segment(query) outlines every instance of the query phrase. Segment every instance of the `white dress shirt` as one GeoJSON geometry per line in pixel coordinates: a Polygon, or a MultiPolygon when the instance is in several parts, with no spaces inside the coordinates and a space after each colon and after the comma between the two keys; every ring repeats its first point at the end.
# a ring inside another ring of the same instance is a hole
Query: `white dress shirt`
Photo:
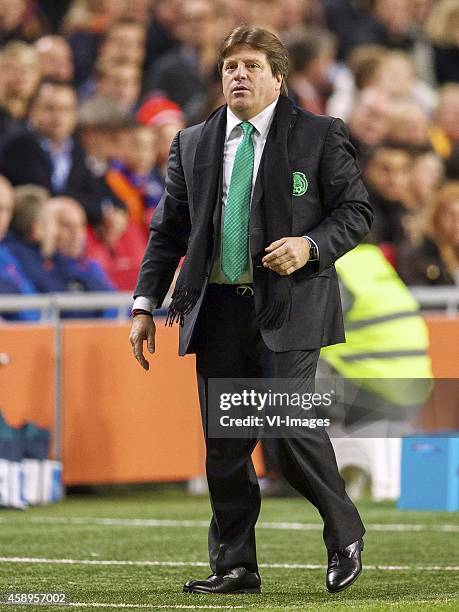
{"type": "MultiPolygon", "coordinates": [[[[220,234],[217,240],[215,255],[209,282],[223,284],[231,284],[221,269],[221,239],[223,228],[225,210],[234,162],[237,149],[243,138],[243,132],[240,126],[241,120],[227,107],[227,122],[223,156],[222,212],[220,234]]],[[[277,99],[249,121],[255,129],[252,134],[252,140],[254,148],[254,163],[252,179],[252,197],[263,151],[272,121],[277,103],[277,99]]],[[[235,284],[252,283],[251,261],[249,256],[249,269],[238,278],[235,284]]]]}
{"type": "MultiPolygon", "coordinates": [[[[241,120],[227,107],[226,135],[224,144],[223,163],[222,208],[222,214],[220,234],[217,238],[216,250],[209,281],[210,283],[229,284],[230,282],[221,270],[220,254],[221,250],[221,237],[224,219],[224,215],[232,172],[237,149],[243,137],[243,132],[240,126],[241,120]]],[[[255,128],[252,134],[252,140],[254,147],[254,164],[252,182],[252,197],[263,151],[271,125],[278,100],[277,99],[249,121],[255,128]]],[[[133,309],[141,309],[153,312],[158,302],[151,297],[139,296],[134,301],[133,309]]],[[[242,284],[253,283],[251,261],[249,256],[249,269],[241,275],[235,284],[242,284]]]]}

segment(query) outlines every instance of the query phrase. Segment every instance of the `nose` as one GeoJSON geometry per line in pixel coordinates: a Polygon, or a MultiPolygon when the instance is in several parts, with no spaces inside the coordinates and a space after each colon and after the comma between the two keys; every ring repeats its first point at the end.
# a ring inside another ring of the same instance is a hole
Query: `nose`
{"type": "Polygon", "coordinates": [[[242,62],[240,62],[237,67],[237,69],[235,73],[235,79],[238,80],[245,78],[246,78],[246,68],[244,63],[242,62]]]}

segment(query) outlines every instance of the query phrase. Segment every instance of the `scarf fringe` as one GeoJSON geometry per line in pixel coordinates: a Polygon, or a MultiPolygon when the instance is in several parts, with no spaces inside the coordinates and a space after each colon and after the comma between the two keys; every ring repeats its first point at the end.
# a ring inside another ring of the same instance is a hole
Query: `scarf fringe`
{"type": "Polygon", "coordinates": [[[278,329],[283,326],[286,322],[290,320],[291,314],[291,301],[284,301],[278,300],[272,302],[260,312],[257,315],[258,322],[263,327],[267,329],[278,329]]]}
{"type": "Polygon", "coordinates": [[[172,327],[176,322],[183,328],[185,316],[190,313],[198,301],[200,294],[200,290],[188,289],[180,289],[174,291],[171,303],[169,307],[165,325],[172,327]]]}

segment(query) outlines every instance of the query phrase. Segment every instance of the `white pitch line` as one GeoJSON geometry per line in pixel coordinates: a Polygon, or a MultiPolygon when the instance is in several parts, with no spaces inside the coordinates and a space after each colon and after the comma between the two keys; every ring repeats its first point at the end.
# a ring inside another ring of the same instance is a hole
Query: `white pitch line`
{"type": "MultiPolygon", "coordinates": [[[[176,567],[208,567],[208,562],[188,561],[130,560],[105,560],[83,559],[68,559],[64,558],[58,559],[34,557],[0,557],[0,563],[48,564],[106,566],[153,566],[176,567]]],[[[365,570],[384,571],[451,571],[455,572],[459,571],[459,565],[370,565],[364,564],[365,570]]],[[[317,564],[273,563],[259,564],[261,569],[289,569],[312,570],[322,570],[327,568],[327,565],[317,564]]]]}
{"type": "MultiPolygon", "coordinates": [[[[150,519],[109,518],[81,517],[32,517],[28,520],[35,523],[58,524],[93,525],[112,526],[141,527],[157,527],[192,528],[199,527],[208,528],[210,521],[198,520],[150,519]]],[[[434,525],[428,525],[408,523],[404,524],[366,523],[367,531],[396,532],[410,531],[415,532],[459,532],[459,525],[450,524],[434,525]]],[[[257,524],[257,529],[274,530],[287,530],[322,531],[323,525],[316,523],[286,522],[269,522],[263,521],[257,524]]],[[[0,523],[6,520],[0,518],[0,523]]]]}
{"type": "Polygon", "coordinates": [[[103,607],[119,609],[247,609],[247,606],[214,605],[196,605],[174,604],[155,605],[151,604],[130,604],[122,603],[82,602],[70,602],[65,605],[76,607],[95,607],[93,608],[103,607]]]}
{"type": "MultiPolygon", "coordinates": [[[[198,605],[176,604],[137,604],[115,603],[91,602],[68,602],[67,606],[90,608],[140,609],[148,610],[159,609],[192,609],[231,609],[242,609],[246,610],[254,608],[259,609],[261,603],[248,603],[242,606],[234,605],[198,605]]],[[[408,604],[429,604],[450,603],[456,600],[451,598],[437,598],[435,599],[409,600],[390,603],[392,608],[408,604]]],[[[314,604],[288,605],[288,608],[278,605],[267,604],[263,603],[261,608],[266,609],[280,610],[283,609],[302,611],[312,609],[314,604]]],[[[321,607],[331,607],[336,608],[336,601],[321,601],[321,607]]],[[[367,609],[368,603],[363,603],[353,602],[353,609],[367,609]]],[[[54,607],[61,607],[59,603],[54,607]]],[[[50,604],[45,605],[50,606],[50,604]]]]}

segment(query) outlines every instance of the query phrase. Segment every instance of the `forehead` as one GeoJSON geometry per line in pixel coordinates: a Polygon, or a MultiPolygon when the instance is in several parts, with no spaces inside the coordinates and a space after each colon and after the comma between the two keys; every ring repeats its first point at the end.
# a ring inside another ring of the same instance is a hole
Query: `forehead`
{"type": "Polygon", "coordinates": [[[59,101],[61,103],[64,101],[70,103],[76,103],[76,94],[72,88],[67,86],[58,86],[51,84],[44,84],[40,89],[37,95],[36,101],[39,102],[59,101]]]}
{"type": "Polygon", "coordinates": [[[228,63],[232,61],[236,61],[243,60],[241,61],[256,60],[266,63],[267,59],[265,52],[254,48],[248,45],[237,45],[230,50],[226,55],[224,59],[224,63],[228,63]]]}

